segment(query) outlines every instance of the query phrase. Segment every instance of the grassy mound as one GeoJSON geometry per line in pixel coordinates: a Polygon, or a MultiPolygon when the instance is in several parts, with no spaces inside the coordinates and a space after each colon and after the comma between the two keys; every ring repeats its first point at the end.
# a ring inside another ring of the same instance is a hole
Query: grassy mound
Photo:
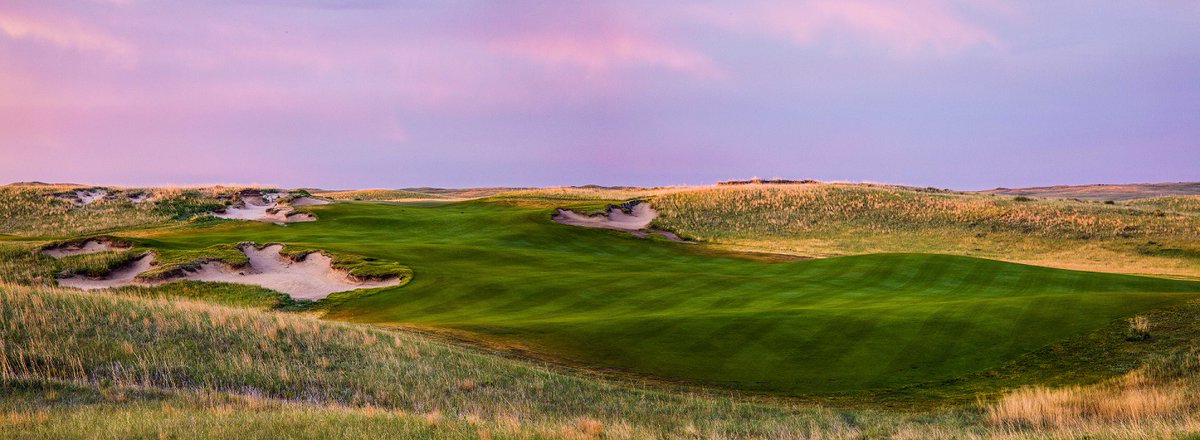
{"type": "Polygon", "coordinates": [[[1195,196],[1148,199],[1110,204],[1094,201],[1024,198],[867,184],[814,184],[806,185],[753,185],[723,186],[670,193],[652,199],[659,214],[656,225],[693,238],[728,247],[821,256],[892,252],[927,252],[977,256],[1074,269],[1200,277],[1200,258],[1188,255],[1200,255],[1200,217],[1195,196]],[[1178,255],[1152,254],[1141,250],[1149,241],[1183,252],[1178,255]]]}

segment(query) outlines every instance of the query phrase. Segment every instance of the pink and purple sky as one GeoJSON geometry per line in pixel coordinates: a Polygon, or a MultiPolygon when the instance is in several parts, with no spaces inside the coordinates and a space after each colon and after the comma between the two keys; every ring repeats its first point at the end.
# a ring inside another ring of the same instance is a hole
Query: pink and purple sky
{"type": "Polygon", "coordinates": [[[137,185],[253,182],[334,188],[364,187],[610,184],[698,184],[749,176],[878,181],[968,189],[1039,184],[1200,180],[1200,2],[1192,0],[1090,1],[795,0],[699,1],[435,1],[311,0],[109,1],[3,0],[0,8],[0,181],[41,180],[137,185]]]}

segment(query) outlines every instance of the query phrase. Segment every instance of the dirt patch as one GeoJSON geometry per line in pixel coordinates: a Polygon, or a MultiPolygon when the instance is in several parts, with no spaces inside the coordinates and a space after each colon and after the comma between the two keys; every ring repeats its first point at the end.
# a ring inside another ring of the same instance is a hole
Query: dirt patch
{"type": "Polygon", "coordinates": [[[71,242],[55,245],[51,245],[42,249],[40,253],[56,258],[61,258],[66,256],[95,253],[107,251],[120,250],[125,250],[130,248],[129,244],[116,243],[108,239],[89,239],[82,242],[71,242]]]}
{"type": "Polygon", "coordinates": [[[313,300],[323,298],[333,293],[364,288],[388,287],[400,284],[403,279],[396,277],[374,280],[363,280],[357,279],[345,271],[334,268],[330,257],[320,252],[312,252],[296,259],[280,254],[284,246],[276,244],[259,247],[249,243],[240,248],[247,257],[248,265],[236,266],[220,261],[204,262],[195,270],[181,270],[175,274],[159,280],[149,281],[136,280],[136,275],[150,269],[153,264],[153,256],[149,254],[103,277],[93,277],[75,276],[58,280],[60,285],[90,290],[138,283],[152,285],[183,279],[199,281],[226,282],[255,285],[285,293],[296,299],[313,300]]]}

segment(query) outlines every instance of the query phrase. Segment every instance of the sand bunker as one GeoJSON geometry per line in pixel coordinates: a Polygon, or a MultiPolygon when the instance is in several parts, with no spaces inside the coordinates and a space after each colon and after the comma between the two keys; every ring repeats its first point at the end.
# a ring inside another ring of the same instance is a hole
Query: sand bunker
{"type": "Polygon", "coordinates": [[[604,213],[588,215],[561,208],[557,209],[551,218],[558,223],[586,227],[610,229],[626,231],[639,238],[648,238],[653,234],[657,234],[668,240],[686,243],[695,243],[683,239],[673,232],[649,228],[649,226],[658,213],[649,204],[639,201],[633,201],[618,205],[608,205],[604,213]]]}
{"type": "Polygon", "coordinates": [[[315,221],[316,217],[311,214],[296,211],[290,206],[280,204],[276,201],[283,193],[265,193],[247,192],[240,195],[240,202],[213,213],[213,215],[221,218],[269,222],[279,224],[294,222],[315,221]]]}
{"type": "Polygon", "coordinates": [[[152,254],[147,253],[125,266],[115,270],[103,277],[89,277],[81,275],[77,275],[67,278],[58,279],[59,286],[74,287],[88,290],[115,287],[130,284],[134,282],[136,276],[140,273],[150,269],[154,258],[152,254]]]}
{"type": "Polygon", "coordinates": [[[135,193],[127,193],[127,197],[129,201],[136,204],[151,201],[154,199],[147,193],[141,192],[135,193]]]}
{"type": "Polygon", "coordinates": [[[41,253],[56,258],[61,258],[67,256],[85,254],[116,250],[125,250],[131,246],[115,244],[109,240],[103,239],[90,239],[80,243],[70,243],[49,247],[42,249],[41,253]]]}
{"type": "Polygon", "coordinates": [[[107,196],[107,191],[100,189],[78,189],[54,194],[54,197],[70,202],[78,206],[88,205],[101,200],[107,196]]]}
{"type": "Polygon", "coordinates": [[[79,199],[81,205],[87,205],[103,199],[107,194],[107,192],[103,190],[76,190],[75,193],[79,199]]]}
{"type": "Polygon", "coordinates": [[[138,274],[151,268],[153,257],[148,255],[140,258],[128,267],[117,270],[105,277],[95,278],[76,276],[59,280],[59,285],[89,289],[107,288],[136,283],[147,284],[158,284],[183,279],[201,281],[214,281],[256,285],[288,294],[293,298],[313,300],[323,298],[333,293],[364,288],[372,288],[398,285],[402,281],[399,277],[377,280],[358,280],[344,271],[333,268],[329,257],[321,253],[310,253],[298,261],[281,254],[282,245],[275,244],[260,248],[253,245],[246,245],[241,248],[250,262],[245,267],[234,267],[227,263],[218,261],[203,263],[197,270],[185,270],[179,275],[152,282],[140,282],[134,279],[138,274]]]}
{"type": "Polygon", "coordinates": [[[632,202],[625,206],[609,205],[603,214],[586,215],[565,209],[559,208],[551,218],[559,223],[585,227],[601,228],[628,231],[635,231],[647,228],[658,214],[648,203],[632,202]]]}
{"type": "Polygon", "coordinates": [[[329,200],[321,199],[316,198],[307,196],[303,196],[294,198],[288,202],[289,205],[294,206],[302,206],[319,205],[323,205],[331,203],[329,200]]]}
{"type": "Polygon", "coordinates": [[[364,281],[355,280],[345,272],[332,268],[330,257],[320,253],[309,253],[301,261],[295,261],[281,254],[282,245],[270,245],[260,249],[255,246],[246,246],[242,248],[249,260],[249,266],[242,268],[235,268],[223,262],[212,262],[203,264],[199,270],[187,272],[184,278],[201,281],[218,281],[256,285],[286,293],[296,299],[322,299],[332,293],[362,288],[372,288],[398,285],[402,281],[398,278],[364,281]]]}

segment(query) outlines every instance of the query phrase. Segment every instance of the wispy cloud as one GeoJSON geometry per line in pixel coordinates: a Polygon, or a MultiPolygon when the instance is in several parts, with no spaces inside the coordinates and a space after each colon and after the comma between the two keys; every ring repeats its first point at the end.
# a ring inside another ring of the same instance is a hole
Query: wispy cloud
{"type": "Polygon", "coordinates": [[[0,6],[0,35],[15,40],[31,40],[49,43],[60,48],[98,53],[108,58],[127,64],[134,62],[136,54],[133,45],[119,38],[86,25],[78,19],[63,15],[56,15],[45,17],[15,8],[0,6]]]}
{"type": "Polygon", "coordinates": [[[975,46],[1002,47],[1003,43],[991,30],[965,16],[949,2],[941,0],[916,0],[902,1],[880,0],[824,0],[790,1],[764,0],[730,5],[709,5],[696,7],[697,16],[712,24],[745,33],[764,35],[785,39],[800,45],[809,45],[822,42],[837,42],[856,41],[883,48],[895,54],[907,55],[925,51],[946,55],[975,46]]]}

